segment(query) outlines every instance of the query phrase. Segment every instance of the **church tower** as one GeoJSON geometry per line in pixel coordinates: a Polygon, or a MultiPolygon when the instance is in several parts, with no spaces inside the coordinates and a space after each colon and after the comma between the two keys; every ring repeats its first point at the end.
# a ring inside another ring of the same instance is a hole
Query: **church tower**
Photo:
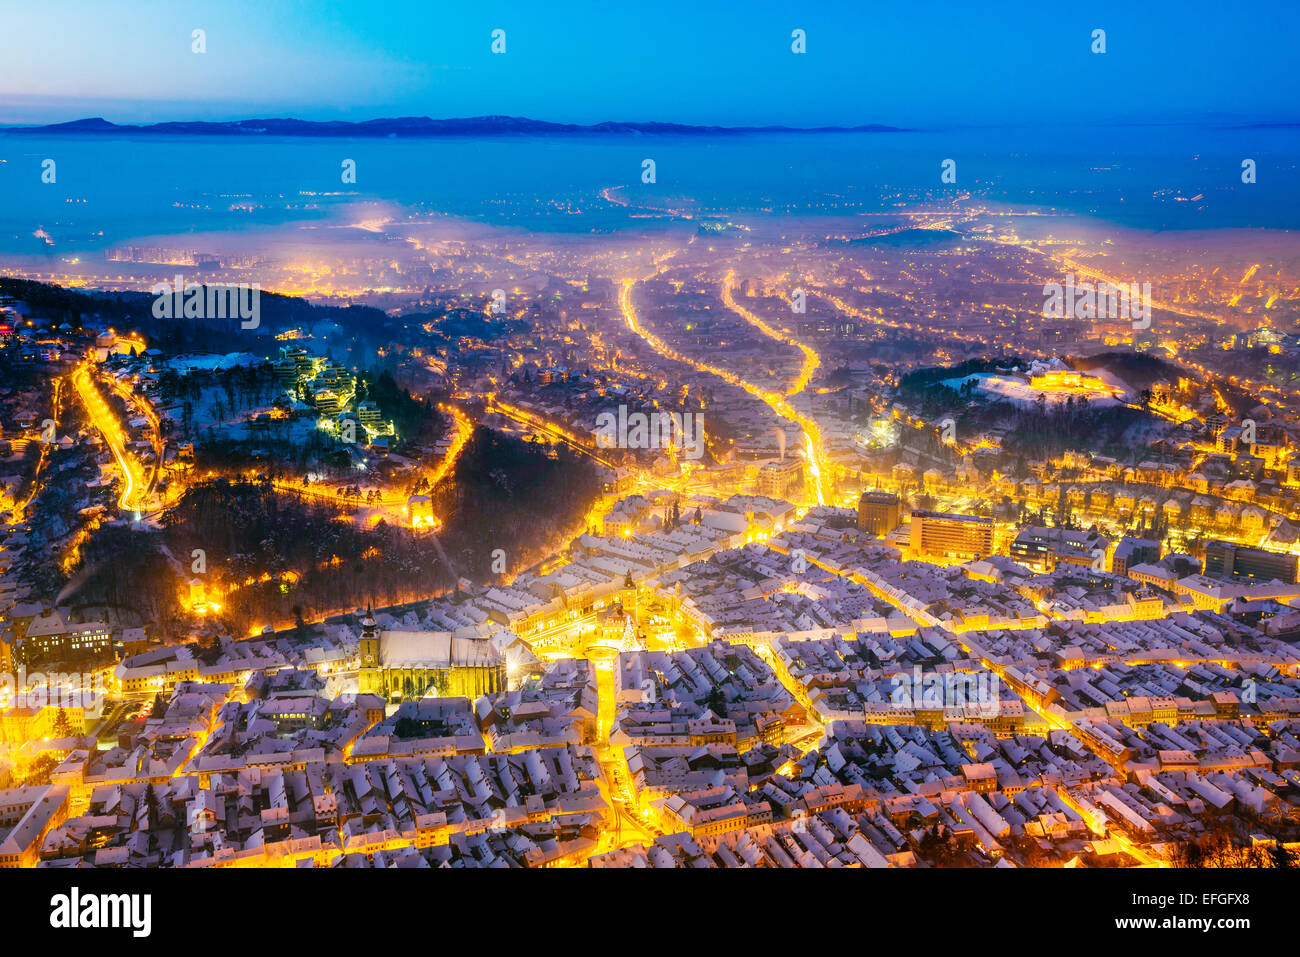
{"type": "Polygon", "coordinates": [[[619,593],[619,601],[624,613],[634,621],[639,621],[639,614],[637,589],[629,569],[625,576],[623,586],[619,593]]]}
{"type": "Polygon", "coordinates": [[[358,679],[358,690],[363,693],[383,694],[382,686],[382,674],[380,668],[380,631],[369,609],[361,620],[361,632],[359,644],[360,665],[358,679]]]}

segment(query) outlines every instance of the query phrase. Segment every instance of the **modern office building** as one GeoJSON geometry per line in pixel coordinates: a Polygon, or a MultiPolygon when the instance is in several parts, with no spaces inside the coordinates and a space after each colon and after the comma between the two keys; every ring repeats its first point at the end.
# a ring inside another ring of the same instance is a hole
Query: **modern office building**
{"type": "Polygon", "coordinates": [[[363,400],[357,404],[356,410],[358,421],[366,427],[373,429],[382,423],[382,413],[378,404],[372,400],[363,400]]]}
{"type": "Polygon", "coordinates": [[[882,538],[888,535],[901,524],[900,500],[896,494],[879,490],[871,490],[863,493],[860,498],[858,508],[858,529],[869,534],[882,538]]]}
{"type": "Polygon", "coordinates": [[[1297,556],[1258,548],[1242,546],[1227,542],[1216,540],[1206,544],[1204,574],[1212,576],[1275,580],[1294,584],[1297,580],[1297,556]]]}
{"type": "Polygon", "coordinates": [[[976,559],[991,555],[993,548],[993,522],[989,518],[925,511],[913,511],[911,517],[910,544],[913,554],[919,558],[949,558],[976,559]]]}

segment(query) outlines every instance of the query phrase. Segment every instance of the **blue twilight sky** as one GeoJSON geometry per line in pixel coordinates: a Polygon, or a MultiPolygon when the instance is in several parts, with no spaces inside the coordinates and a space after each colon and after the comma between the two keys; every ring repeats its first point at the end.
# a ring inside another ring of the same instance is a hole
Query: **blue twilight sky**
{"type": "Polygon", "coordinates": [[[583,124],[607,119],[725,124],[845,125],[875,122],[917,127],[961,124],[1299,120],[1294,83],[1300,2],[1277,0],[1241,5],[1199,0],[1130,0],[1080,3],[919,0],[823,2],[758,0],[535,0],[517,3],[425,0],[35,0],[0,0],[0,123],[52,122],[99,114],[118,123],[292,115],[310,119],[507,114],[583,124]],[[807,54],[791,53],[791,30],[806,30],[807,54]],[[191,52],[191,30],[206,30],[207,53],[191,52]],[[492,55],[490,33],[506,30],[506,54],[492,55]],[[1091,32],[1105,29],[1107,53],[1091,53],[1091,32]]]}

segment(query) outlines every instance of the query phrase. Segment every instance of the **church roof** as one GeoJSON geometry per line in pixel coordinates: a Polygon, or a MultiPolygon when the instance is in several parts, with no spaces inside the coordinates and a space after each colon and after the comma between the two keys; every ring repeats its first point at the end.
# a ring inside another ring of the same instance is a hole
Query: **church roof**
{"type": "Polygon", "coordinates": [[[493,667],[505,665],[505,659],[489,640],[455,637],[450,631],[384,631],[380,634],[380,665],[385,668],[405,668],[444,669],[454,667],[493,667]]]}

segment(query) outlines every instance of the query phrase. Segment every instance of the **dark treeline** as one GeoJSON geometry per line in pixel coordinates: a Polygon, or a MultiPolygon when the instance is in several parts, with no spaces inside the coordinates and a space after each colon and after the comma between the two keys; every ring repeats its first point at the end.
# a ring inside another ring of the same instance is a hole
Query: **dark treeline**
{"type": "MultiPolygon", "coordinates": [[[[1085,449],[1127,460],[1132,449],[1127,433],[1144,420],[1146,413],[1124,406],[1101,406],[1090,403],[1086,397],[1067,396],[1064,402],[1050,403],[1042,392],[1029,408],[1002,400],[992,400],[981,392],[979,402],[973,379],[956,388],[944,384],[945,380],[959,379],[982,373],[1006,371],[1022,363],[1016,355],[993,358],[973,358],[952,367],[934,367],[912,371],[900,379],[899,396],[917,409],[923,418],[933,421],[949,415],[955,420],[959,435],[968,436],[994,428],[1007,430],[1003,446],[1007,454],[1004,465],[1018,475],[1024,473],[1024,460],[1055,457],[1068,449],[1085,449]]],[[[1126,361],[1118,373],[1145,382],[1153,381],[1169,370],[1160,360],[1142,356],[1123,356],[1126,361]]]]}
{"type": "Polygon", "coordinates": [[[929,418],[949,409],[959,400],[970,398],[972,389],[966,384],[963,392],[943,384],[945,380],[956,379],[978,374],[1009,370],[1020,364],[1019,358],[1014,356],[992,358],[972,358],[951,367],[932,367],[915,370],[904,375],[899,379],[898,394],[901,399],[917,407],[922,417],[929,418]]]}
{"type": "Polygon", "coordinates": [[[452,475],[447,476],[431,491],[435,513],[444,517],[444,529],[440,534],[448,550],[459,557],[463,571],[478,579],[491,576],[492,552],[498,548],[506,551],[509,572],[516,572],[536,560],[542,548],[556,545],[563,535],[574,530],[599,493],[599,479],[592,463],[563,447],[541,447],[479,426],[470,438],[452,475]]]}
{"type": "MultiPolygon", "coordinates": [[[[170,353],[227,353],[240,350],[273,357],[280,345],[272,336],[280,330],[324,322],[336,323],[348,336],[354,360],[360,362],[373,355],[375,347],[399,337],[407,322],[373,307],[360,305],[339,306],[315,305],[302,298],[260,291],[257,328],[242,329],[240,319],[155,318],[153,309],[158,297],[148,291],[77,291],[35,281],[0,276],[0,294],[27,302],[33,314],[79,330],[84,321],[142,332],[151,347],[170,353]]],[[[175,267],[175,272],[185,275],[186,267],[175,267]]]]}
{"type": "Polygon", "coordinates": [[[1153,355],[1133,352],[1105,352],[1090,356],[1071,359],[1069,364],[1078,371],[1089,372],[1104,367],[1137,391],[1148,389],[1157,381],[1162,379],[1173,382],[1182,374],[1179,368],[1153,355]]]}
{"type": "Polygon", "coordinates": [[[434,343],[440,338],[444,343],[463,338],[469,338],[489,342],[527,332],[530,327],[526,321],[510,318],[491,318],[469,310],[453,308],[444,312],[434,311],[402,315],[402,321],[410,325],[428,325],[435,336],[434,343]]]}
{"type": "Polygon", "coordinates": [[[311,429],[304,437],[291,441],[289,436],[290,424],[284,420],[271,421],[259,436],[252,438],[229,438],[210,430],[195,433],[194,467],[198,473],[235,474],[253,473],[270,479],[305,480],[311,473],[330,481],[353,478],[357,476],[349,449],[330,434],[311,429]]]}
{"type": "Polygon", "coordinates": [[[205,388],[220,388],[220,398],[224,397],[222,412],[234,413],[266,405],[282,393],[276,381],[273,366],[267,362],[213,370],[197,369],[183,375],[171,369],[165,369],[159,374],[158,385],[164,403],[177,402],[183,407],[188,403],[192,414],[194,404],[201,396],[205,388]]]}
{"type": "Polygon", "coordinates": [[[434,442],[444,432],[444,417],[435,406],[418,400],[406,389],[399,386],[390,371],[384,370],[377,374],[373,372],[359,378],[357,396],[358,400],[372,399],[379,405],[382,417],[392,422],[401,441],[422,444],[434,442]]]}
{"type": "Polygon", "coordinates": [[[340,509],[276,492],[264,483],[215,480],[190,487],[179,503],[164,517],[162,532],[114,523],[97,530],[83,551],[83,559],[67,587],[67,600],[77,606],[101,605],[129,610],[171,635],[184,634],[187,624],[177,620],[189,595],[190,581],[197,578],[222,606],[218,619],[236,634],[247,634],[253,626],[288,623],[300,617],[311,620],[367,604],[388,605],[430,596],[454,584],[428,539],[382,522],[363,530],[350,520],[339,521],[340,509]]]}
{"type": "Polygon", "coordinates": [[[311,619],[366,604],[389,605],[429,596],[453,584],[447,569],[441,565],[432,543],[406,529],[380,522],[364,530],[349,520],[340,520],[340,508],[274,491],[268,483],[216,480],[191,487],[164,519],[166,545],[190,573],[193,549],[203,549],[207,578],[225,596],[222,617],[239,629],[301,617],[311,619]]]}
{"type": "MultiPolygon", "coordinates": [[[[1097,406],[1069,395],[1065,402],[1049,405],[1043,398],[1031,408],[1022,408],[1006,401],[964,410],[957,418],[959,434],[972,434],[992,426],[1008,430],[1002,445],[1011,459],[1039,459],[1055,457],[1068,449],[1085,449],[1098,454],[1110,455],[1127,462],[1134,448],[1125,439],[1130,429],[1143,421],[1146,413],[1123,406],[1097,406]]],[[[1022,469],[1014,474],[1024,474],[1022,469]]]]}
{"type": "Polygon", "coordinates": [[[147,526],[117,522],[106,524],[96,530],[82,550],[81,561],[64,590],[66,601],[74,607],[104,607],[109,619],[130,626],[137,626],[146,622],[162,625],[169,634],[180,611],[185,582],[163,550],[164,540],[160,532],[147,526]]]}
{"type": "MultiPolygon", "coordinates": [[[[189,594],[190,579],[199,579],[222,607],[218,618],[235,634],[246,634],[259,626],[315,619],[369,604],[384,606],[426,598],[454,587],[454,575],[439,559],[437,542],[431,535],[384,523],[362,529],[347,517],[350,508],[277,492],[266,482],[216,479],[191,486],[164,518],[162,532],[118,524],[105,525],[92,536],[68,589],[69,599],[79,605],[101,604],[132,609],[170,633],[181,630],[176,620],[189,594]]],[[[478,579],[492,577],[492,552],[499,547],[506,552],[509,572],[516,572],[577,527],[599,490],[594,466],[571,452],[537,446],[479,427],[467,445],[454,471],[433,490],[436,513],[446,517],[438,536],[465,575],[478,579]]]]}
{"type": "Polygon", "coordinates": [[[131,293],[119,294],[76,291],[37,281],[0,276],[0,295],[27,302],[35,315],[66,323],[74,328],[80,328],[83,315],[99,315],[106,320],[122,321],[132,316],[138,316],[152,308],[153,297],[145,293],[131,293]]]}

